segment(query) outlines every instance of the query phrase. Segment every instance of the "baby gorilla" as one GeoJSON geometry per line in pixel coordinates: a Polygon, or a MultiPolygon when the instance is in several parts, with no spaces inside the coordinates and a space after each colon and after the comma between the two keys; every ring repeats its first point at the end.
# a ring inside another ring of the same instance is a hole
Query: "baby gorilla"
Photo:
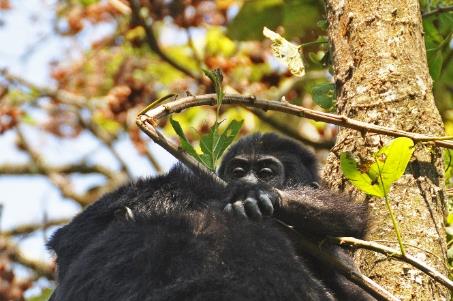
{"type": "MultiPolygon", "coordinates": [[[[227,152],[218,174],[230,184],[225,188],[215,183],[208,174],[190,172],[179,164],[166,175],[131,183],[105,196],[87,208],[70,223],[57,231],[49,243],[50,248],[57,254],[58,284],[51,301],[97,300],[145,301],[150,300],[331,300],[373,300],[366,293],[311,257],[297,250],[294,244],[269,216],[276,217],[318,242],[328,235],[362,237],[366,228],[367,209],[325,189],[316,189],[318,180],[315,157],[296,142],[270,134],[262,135],[257,134],[241,140],[227,152]]],[[[348,264],[353,264],[350,255],[339,247],[329,246],[330,250],[348,264]]]]}

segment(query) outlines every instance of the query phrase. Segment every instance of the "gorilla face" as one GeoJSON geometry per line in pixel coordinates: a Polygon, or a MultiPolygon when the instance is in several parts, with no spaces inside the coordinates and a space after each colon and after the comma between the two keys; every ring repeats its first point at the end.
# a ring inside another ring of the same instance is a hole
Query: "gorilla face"
{"type": "Polygon", "coordinates": [[[253,154],[240,154],[231,159],[227,166],[225,173],[221,176],[228,182],[239,181],[249,183],[251,184],[266,183],[271,186],[277,188],[281,188],[285,180],[285,171],[283,163],[276,157],[269,155],[256,154],[252,153],[253,154]]]}

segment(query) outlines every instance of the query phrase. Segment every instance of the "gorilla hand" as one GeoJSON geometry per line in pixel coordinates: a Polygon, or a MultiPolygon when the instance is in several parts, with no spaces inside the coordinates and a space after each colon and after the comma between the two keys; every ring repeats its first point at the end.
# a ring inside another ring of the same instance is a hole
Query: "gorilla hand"
{"type": "Polygon", "coordinates": [[[232,191],[228,199],[228,203],[224,208],[225,212],[254,220],[261,220],[263,216],[272,216],[276,207],[279,205],[279,195],[276,190],[266,185],[254,184],[239,182],[229,184],[228,190],[232,191]]]}

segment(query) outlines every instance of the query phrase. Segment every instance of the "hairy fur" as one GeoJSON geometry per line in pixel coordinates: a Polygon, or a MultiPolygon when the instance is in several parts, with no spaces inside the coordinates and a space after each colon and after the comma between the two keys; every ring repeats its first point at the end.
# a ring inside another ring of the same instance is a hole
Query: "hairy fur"
{"type": "MultiPolygon", "coordinates": [[[[58,284],[51,301],[102,300],[140,301],[155,300],[303,300],[308,301],[369,300],[366,294],[330,269],[321,265],[317,260],[297,250],[293,241],[268,217],[258,222],[225,214],[223,208],[231,201],[232,191],[256,189],[248,185],[233,182],[226,188],[221,187],[204,174],[194,174],[178,164],[166,175],[141,180],[124,186],[104,196],[75,217],[72,222],[57,231],[48,244],[57,256],[58,284]]],[[[219,170],[221,176],[230,159],[239,153],[259,152],[272,155],[281,160],[285,167],[286,181],[280,189],[289,196],[276,205],[275,216],[293,225],[299,230],[318,241],[327,235],[363,235],[366,227],[366,206],[352,204],[349,199],[332,193],[325,189],[314,189],[306,186],[318,179],[317,162],[311,153],[294,141],[268,134],[251,136],[241,140],[228,151],[219,170]]],[[[339,247],[333,247],[331,252],[352,266],[352,257],[339,247]]],[[[261,184],[256,186],[265,189],[261,184]]]]}

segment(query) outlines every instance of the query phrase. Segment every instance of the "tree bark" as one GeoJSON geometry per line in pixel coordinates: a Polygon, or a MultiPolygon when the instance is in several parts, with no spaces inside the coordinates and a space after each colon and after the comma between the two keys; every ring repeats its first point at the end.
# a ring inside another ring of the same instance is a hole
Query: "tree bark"
{"type": "MultiPolygon", "coordinates": [[[[428,71],[420,10],[418,0],[327,0],[327,15],[337,91],[337,110],[339,114],[363,121],[413,132],[443,136],[443,123],[433,101],[432,82],[428,71]]],[[[446,249],[444,223],[446,209],[444,191],[444,174],[441,149],[428,144],[417,144],[413,159],[404,175],[392,188],[390,195],[391,204],[399,222],[407,252],[446,274],[446,249]]],[[[370,228],[368,240],[386,241],[389,246],[399,248],[391,221],[383,199],[367,197],[352,187],[342,175],[339,165],[340,152],[349,151],[354,153],[365,162],[371,161],[375,152],[392,138],[385,136],[351,130],[343,128],[339,133],[336,144],[328,158],[324,173],[324,177],[334,189],[350,193],[356,201],[368,201],[370,205],[370,228]]],[[[356,252],[356,259],[361,271],[403,300],[449,300],[449,292],[422,272],[407,264],[391,260],[379,254],[363,250],[356,252]]]]}

